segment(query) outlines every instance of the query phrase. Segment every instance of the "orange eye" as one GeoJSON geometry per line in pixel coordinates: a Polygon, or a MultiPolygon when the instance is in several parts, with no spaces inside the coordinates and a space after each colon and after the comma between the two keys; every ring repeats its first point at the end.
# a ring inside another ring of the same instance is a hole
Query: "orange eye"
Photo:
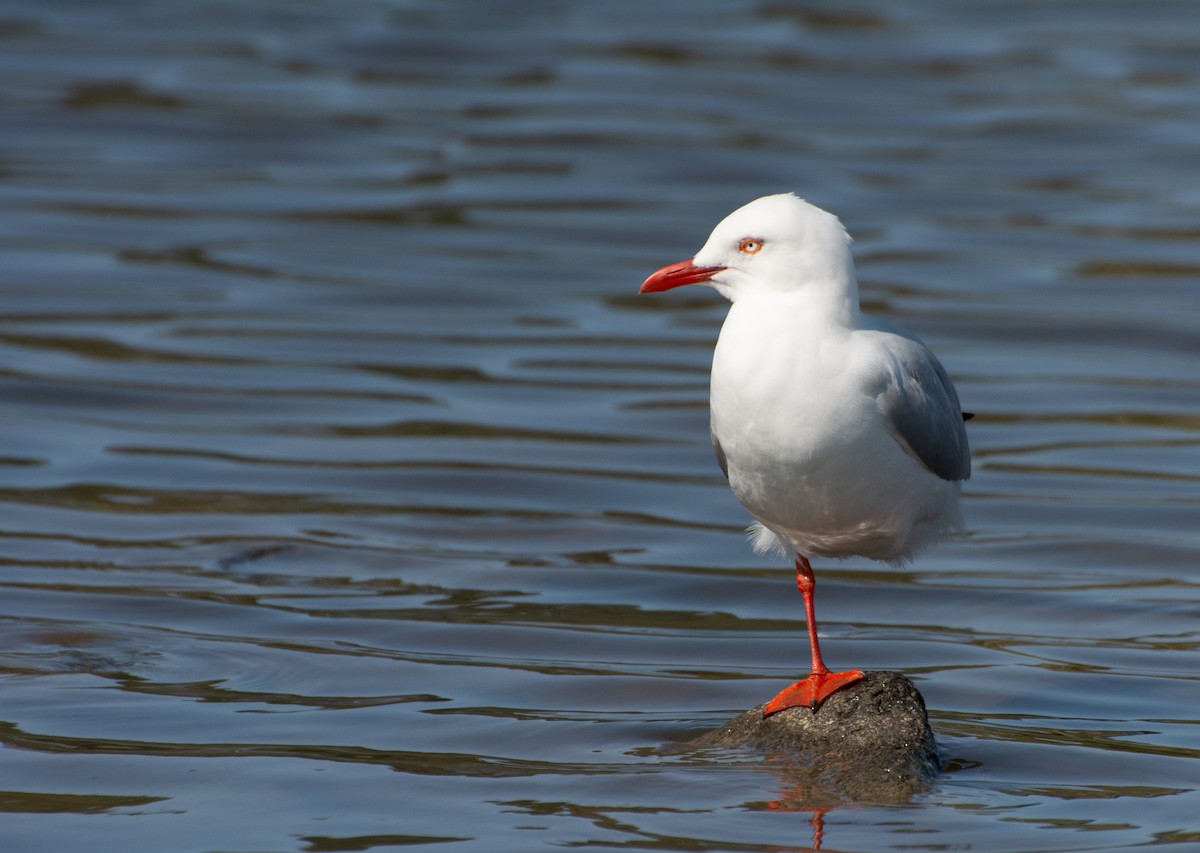
{"type": "Polygon", "coordinates": [[[763,245],[763,241],[752,238],[743,238],[739,244],[739,250],[746,254],[754,254],[760,251],[763,245]]]}

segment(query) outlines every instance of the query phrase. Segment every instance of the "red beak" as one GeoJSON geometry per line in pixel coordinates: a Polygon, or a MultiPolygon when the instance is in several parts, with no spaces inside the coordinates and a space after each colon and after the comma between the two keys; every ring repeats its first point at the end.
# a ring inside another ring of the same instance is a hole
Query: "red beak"
{"type": "Polygon", "coordinates": [[[692,259],[688,259],[667,266],[659,270],[646,279],[639,289],[640,294],[669,290],[684,285],[709,281],[713,275],[725,269],[724,267],[701,267],[694,264],[692,259]]]}

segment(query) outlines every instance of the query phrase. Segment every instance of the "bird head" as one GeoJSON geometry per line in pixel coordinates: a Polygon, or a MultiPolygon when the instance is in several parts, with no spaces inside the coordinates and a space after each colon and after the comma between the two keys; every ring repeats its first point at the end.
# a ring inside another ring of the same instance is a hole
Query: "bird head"
{"type": "Polygon", "coordinates": [[[707,284],[731,300],[750,294],[783,293],[807,289],[830,291],[830,295],[857,298],[853,264],[849,250],[850,238],[837,217],[788,193],[761,197],[734,211],[718,224],[702,248],[694,257],[660,269],[649,277],[640,288],[640,293],[663,291],[687,284],[707,284]]]}

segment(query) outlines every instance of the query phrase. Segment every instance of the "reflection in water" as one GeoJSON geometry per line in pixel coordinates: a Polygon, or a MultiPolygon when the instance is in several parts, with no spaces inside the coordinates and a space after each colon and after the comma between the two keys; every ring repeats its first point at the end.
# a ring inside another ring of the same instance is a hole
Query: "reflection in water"
{"type": "Polygon", "coordinates": [[[789,803],[800,803],[811,802],[811,796],[805,786],[799,785],[793,787],[784,793],[780,800],[771,801],[768,805],[771,810],[811,812],[811,818],[809,822],[812,832],[811,850],[818,851],[823,849],[825,826],[825,816],[832,809],[823,807],[814,807],[794,806],[789,803]]]}
{"type": "Polygon", "coordinates": [[[0,724],[6,845],[18,850],[147,849],[367,850],[419,843],[490,851],[566,845],[638,849],[1077,850],[1195,841],[1196,503],[1196,209],[1189,181],[1197,122],[1195,35],[1167,0],[1088,7],[932,4],[828,10],[776,4],[464,3],[42,4],[13,0],[0,10],[6,130],[0,142],[3,242],[0,395],[6,434],[0,457],[0,724]],[[705,438],[708,359],[723,309],[705,297],[648,303],[631,292],[655,259],[685,255],[716,216],[756,196],[790,189],[840,213],[854,232],[865,305],[919,332],[952,367],[971,422],[977,472],[964,500],[970,536],[906,571],[824,562],[822,632],[866,667],[906,671],[926,697],[947,765],[935,789],[900,800],[846,803],[760,753],[684,755],[659,748],[713,728],[793,674],[801,628],[783,571],[752,560],[705,438]]]}

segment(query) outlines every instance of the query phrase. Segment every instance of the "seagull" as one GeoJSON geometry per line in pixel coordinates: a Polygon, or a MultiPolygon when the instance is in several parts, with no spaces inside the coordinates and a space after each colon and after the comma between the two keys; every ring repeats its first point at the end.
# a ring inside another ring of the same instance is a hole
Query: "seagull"
{"type": "Polygon", "coordinates": [[[831,694],[864,678],[860,669],[831,673],[821,657],[814,612],[815,579],[808,557],[863,557],[900,566],[924,549],[964,531],[959,504],[961,481],[969,478],[971,464],[963,413],[953,384],[934,354],[915,335],[861,311],[849,236],[837,217],[789,193],[762,197],[743,206],[720,222],[695,257],[664,267],[648,277],[638,292],[651,293],[693,284],[708,285],[732,302],[714,350],[710,388],[710,425],[713,450],[735,496],[756,521],[748,530],[755,552],[794,556],[797,584],[803,599],[812,662],[810,675],[783,690],[764,706],[764,718],[792,707],[807,707],[814,713],[831,694]]]}

